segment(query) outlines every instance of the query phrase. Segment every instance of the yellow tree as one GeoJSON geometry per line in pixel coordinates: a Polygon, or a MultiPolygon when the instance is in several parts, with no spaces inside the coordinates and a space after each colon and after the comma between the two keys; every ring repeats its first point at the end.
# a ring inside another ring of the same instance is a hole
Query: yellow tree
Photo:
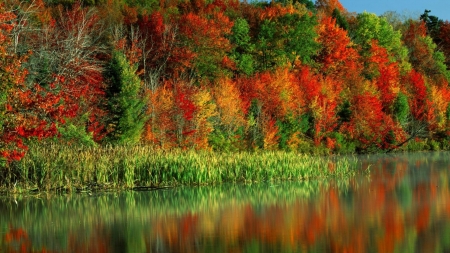
{"type": "Polygon", "coordinates": [[[214,117],[218,115],[212,96],[208,89],[202,88],[193,95],[193,102],[197,110],[195,111],[193,121],[195,132],[192,136],[192,144],[194,148],[199,149],[208,149],[209,147],[208,139],[210,134],[213,132],[214,128],[212,121],[214,117]]]}

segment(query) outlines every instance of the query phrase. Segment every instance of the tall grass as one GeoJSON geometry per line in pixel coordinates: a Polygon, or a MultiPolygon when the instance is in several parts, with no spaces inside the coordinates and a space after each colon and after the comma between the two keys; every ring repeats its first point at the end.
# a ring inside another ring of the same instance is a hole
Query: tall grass
{"type": "Polygon", "coordinates": [[[9,165],[0,175],[0,185],[9,191],[34,190],[76,190],[117,188],[152,187],[216,184],[227,182],[246,182],[284,180],[307,180],[312,178],[345,177],[354,174],[356,162],[351,160],[342,158],[336,159],[329,157],[314,157],[307,155],[277,151],[222,153],[206,151],[191,151],[173,150],[169,151],[157,150],[147,146],[114,146],[73,148],[61,145],[33,146],[21,161],[9,165]]]}

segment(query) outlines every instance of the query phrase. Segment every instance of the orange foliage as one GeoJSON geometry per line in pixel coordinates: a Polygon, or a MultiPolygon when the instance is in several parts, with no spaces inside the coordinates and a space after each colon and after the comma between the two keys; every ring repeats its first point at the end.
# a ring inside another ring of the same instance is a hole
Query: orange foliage
{"type": "Polygon", "coordinates": [[[360,95],[356,95],[351,102],[352,117],[350,123],[344,123],[341,129],[341,132],[349,134],[351,138],[359,140],[361,144],[361,148],[366,148],[372,145],[374,145],[380,148],[390,148],[394,143],[402,141],[405,137],[403,130],[392,118],[392,117],[384,113],[382,109],[383,105],[378,96],[366,92],[366,93],[360,95]]]}
{"type": "Polygon", "coordinates": [[[263,20],[272,20],[278,18],[276,17],[281,17],[287,14],[293,14],[297,11],[295,9],[292,5],[288,5],[284,6],[279,3],[274,3],[264,9],[260,14],[260,19],[263,20]]]}
{"type": "Polygon", "coordinates": [[[390,58],[388,52],[384,47],[379,46],[377,41],[373,39],[370,51],[370,56],[368,59],[369,68],[368,72],[370,72],[374,77],[375,83],[380,93],[380,98],[383,105],[383,110],[387,113],[391,111],[391,108],[400,88],[399,89],[400,78],[399,67],[397,62],[390,62],[390,58]]]}
{"type": "Polygon", "coordinates": [[[263,129],[264,137],[263,143],[264,141],[264,149],[269,150],[276,150],[278,147],[278,142],[279,136],[277,135],[278,133],[278,128],[275,121],[274,120],[270,120],[264,125],[263,129]]]}
{"type": "Polygon", "coordinates": [[[450,103],[450,88],[447,86],[436,86],[432,85],[430,89],[431,89],[429,96],[430,96],[430,105],[433,107],[435,123],[438,130],[443,130],[448,127],[447,123],[449,120],[447,117],[447,110],[450,103]]]}
{"type": "Polygon", "coordinates": [[[211,93],[204,88],[197,91],[193,96],[193,103],[197,109],[194,113],[193,123],[195,128],[195,132],[192,136],[192,146],[198,149],[209,149],[208,139],[209,135],[214,129],[213,123],[211,122],[213,117],[217,116],[216,106],[213,102],[211,93]]]}
{"type": "Polygon", "coordinates": [[[337,9],[342,13],[347,13],[347,11],[339,1],[340,0],[316,0],[316,5],[317,9],[323,13],[328,16],[331,16],[334,10],[337,9]]]}
{"type": "Polygon", "coordinates": [[[318,41],[322,46],[322,47],[317,57],[317,61],[321,64],[321,70],[324,74],[333,76],[340,79],[343,79],[350,74],[361,68],[359,66],[359,56],[357,51],[352,47],[352,43],[347,33],[347,31],[336,25],[336,20],[331,17],[322,17],[316,29],[319,36],[318,41]]]}
{"type": "Polygon", "coordinates": [[[146,114],[149,115],[149,120],[146,124],[143,139],[147,142],[153,143],[164,149],[169,149],[176,146],[175,123],[173,119],[175,98],[174,100],[174,92],[168,84],[160,87],[154,92],[149,91],[147,92],[149,99],[149,106],[146,114]]]}
{"type": "Polygon", "coordinates": [[[244,115],[240,93],[235,82],[234,83],[231,79],[225,78],[220,79],[215,87],[213,87],[213,94],[221,124],[224,126],[229,133],[236,131],[240,127],[245,125],[244,115]]]}
{"type": "Polygon", "coordinates": [[[428,104],[427,99],[427,93],[424,79],[422,74],[419,73],[413,70],[404,78],[403,82],[408,90],[410,99],[409,103],[411,112],[414,117],[419,120],[426,120],[428,112],[427,107],[428,104]]]}

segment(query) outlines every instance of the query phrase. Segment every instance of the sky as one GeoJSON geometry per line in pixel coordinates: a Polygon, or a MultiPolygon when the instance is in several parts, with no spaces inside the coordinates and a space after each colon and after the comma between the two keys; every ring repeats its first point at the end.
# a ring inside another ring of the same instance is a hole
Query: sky
{"type": "Polygon", "coordinates": [[[441,19],[450,21],[450,0],[340,0],[341,4],[350,12],[355,12],[360,13],[365,11],[379,15],[380,15],[387,11],[395,11],[400,14],[405,15],[411,15],[412,18],[418,18],[422,13],[423,15],[425,9],[431,10],[430,15],[436,16],[441,19]]]}

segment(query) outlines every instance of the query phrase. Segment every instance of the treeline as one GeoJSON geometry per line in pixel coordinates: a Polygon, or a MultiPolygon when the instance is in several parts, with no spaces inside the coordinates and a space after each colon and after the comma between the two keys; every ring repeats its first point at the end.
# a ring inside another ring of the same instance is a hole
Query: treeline
{"type": "Polygon", "coordinates": [[[279,149],[306,152],[321,150],[333,152],[360,152],[396,149],[411,141],[423,148],[427,145],[437,148],[449,148],[450,112],[449,66],[450,52],[450,23],[434,16],[427,10],[419,17],[405,19],[392,12],[382,16],[369,13],[350,13],[336,0],[303,0],[247,3],[234,0],[163,0],[159,1],[131,0],[89,0],[78,2],[70,0],[5,0],[0,7],[0,153],[5,160],[20,160],[31,143],[52,141],[63,145],[134,144],[149,145],[163,149],[182,148],[225,150],[279,149]]]}

